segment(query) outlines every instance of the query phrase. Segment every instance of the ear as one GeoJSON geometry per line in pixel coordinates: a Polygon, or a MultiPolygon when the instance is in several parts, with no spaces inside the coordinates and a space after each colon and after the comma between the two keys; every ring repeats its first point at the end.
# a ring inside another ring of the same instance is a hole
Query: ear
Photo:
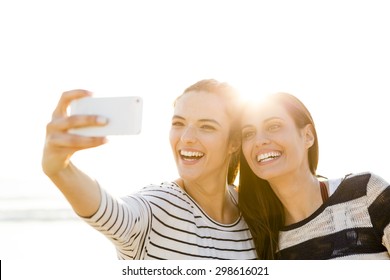
{"type": "Polygon", "coordinates": [[[305,142],[305,146],[308,150],[313,145],[315,141],[315,137],[313,132],[314,128],[313,128],[312,124],[309,124],[305,126],[303,130],[303,135],[305,142]]]}

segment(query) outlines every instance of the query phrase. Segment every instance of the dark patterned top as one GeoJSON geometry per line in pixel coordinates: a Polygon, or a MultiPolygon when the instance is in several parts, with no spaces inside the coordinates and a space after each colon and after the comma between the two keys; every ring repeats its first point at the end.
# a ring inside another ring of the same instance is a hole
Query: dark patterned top
{"type": "Polygon", "coordinates": [[[280,250],[278,254],[280,259],[366,259],[390,259],[390,187],[388,183],[378,176],[371,173],[362,173],[347,176],[341,180],[330,181],[330,196],[321,207],[310,216],[302,221],[285,227],[280,233],[280,250]]]}

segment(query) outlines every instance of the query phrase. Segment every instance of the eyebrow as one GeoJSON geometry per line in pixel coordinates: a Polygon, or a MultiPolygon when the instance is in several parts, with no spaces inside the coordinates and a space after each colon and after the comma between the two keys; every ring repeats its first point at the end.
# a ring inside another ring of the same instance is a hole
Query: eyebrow
{"type": "Polygon", "coordinates": [[[185,118],[178,115],[173,115],[172,119],[178,118],[179,119],[185,120],[185,118]]]}
{"type": "MultiPolygon", "coordinates": [[[[274,116],[272,117],[270,117],[264,120],[263,123],[266,123],[272,120],[274,120],[274,119],[283,121],[284,120],[278,117],[274,116]]],[[[243,129],[250,127],[253,127],[253,125],[249,124],[245,125],[240,128],[243,129]]]]}
{"type": "MultiPolygon", "coordinates": [[[[201,119],[197,121],[200,122],[210,122],[215,124],[221,127],[222,127],[220,123],[217,121],[213,119],[201,119]]],[[[174,119],[178,119],[185,120],[185,118],[179,115],[175,115],[171,118],[174,119]]]]}
{"type": "Polygon", "coordinates": [[[246,125],[240,128],[243,129],[241,130],[251,127],[253,127],[253,125],[246,125]]]}

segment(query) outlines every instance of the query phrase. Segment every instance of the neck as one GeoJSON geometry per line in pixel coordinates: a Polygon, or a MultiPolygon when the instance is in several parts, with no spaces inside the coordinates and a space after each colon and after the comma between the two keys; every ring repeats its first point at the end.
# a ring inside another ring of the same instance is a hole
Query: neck
{"type": "Polygon", "coordinates": [[[292,224],[303,220],[315,212],[322,204],[321,192],[318,179],[310,173],[296,176],[289,175],[284,178],[280,178],[270,181],[270,185],[282,203],[284,207],[286,221],[286,225],[292,224]]]}
{"type": "Polygon", "coordinates": [[[220,181],[222,180],[199,184],[198,182],[186,181],[182,179],[175,180],[183,190],[184,189],[186,192],[198,205],[209,217],[218,222],[224,224],[230,224],[236,221],[239,216],[239,212],[231,197],[229,193],[228,186],[226,180],[220,181]]]}

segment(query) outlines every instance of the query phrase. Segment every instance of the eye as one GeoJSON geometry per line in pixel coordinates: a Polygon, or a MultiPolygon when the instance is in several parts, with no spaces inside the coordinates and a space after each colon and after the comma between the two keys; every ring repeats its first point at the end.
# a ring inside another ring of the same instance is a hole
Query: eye
{"type": "Polygon", "coordinates": [[[251,130],[246,130],[242,131],[242,132],[241,136],[243,140],[248,140],[254,137],[255,135],[255,131],[251,130]]]}
{"type": "Polygon", "coordinates": [[[184,126],[184,123],[180,121],[172,121],[172,127],[180,127],[184,126]]]}
{"type": "Polygon", "coordinates": [[[278,131],[281,127],[282,126],[278,123],[272,123],[274,124],[270,124],[267,128],[268,131],[270,132],[274,132],[278,131]]]}
{"type": "Polygon", "coordinates": [[[216,129],[214,126],[206,124],[204,124],[199,127],[202,129],[212,131],[216,129]]]}

